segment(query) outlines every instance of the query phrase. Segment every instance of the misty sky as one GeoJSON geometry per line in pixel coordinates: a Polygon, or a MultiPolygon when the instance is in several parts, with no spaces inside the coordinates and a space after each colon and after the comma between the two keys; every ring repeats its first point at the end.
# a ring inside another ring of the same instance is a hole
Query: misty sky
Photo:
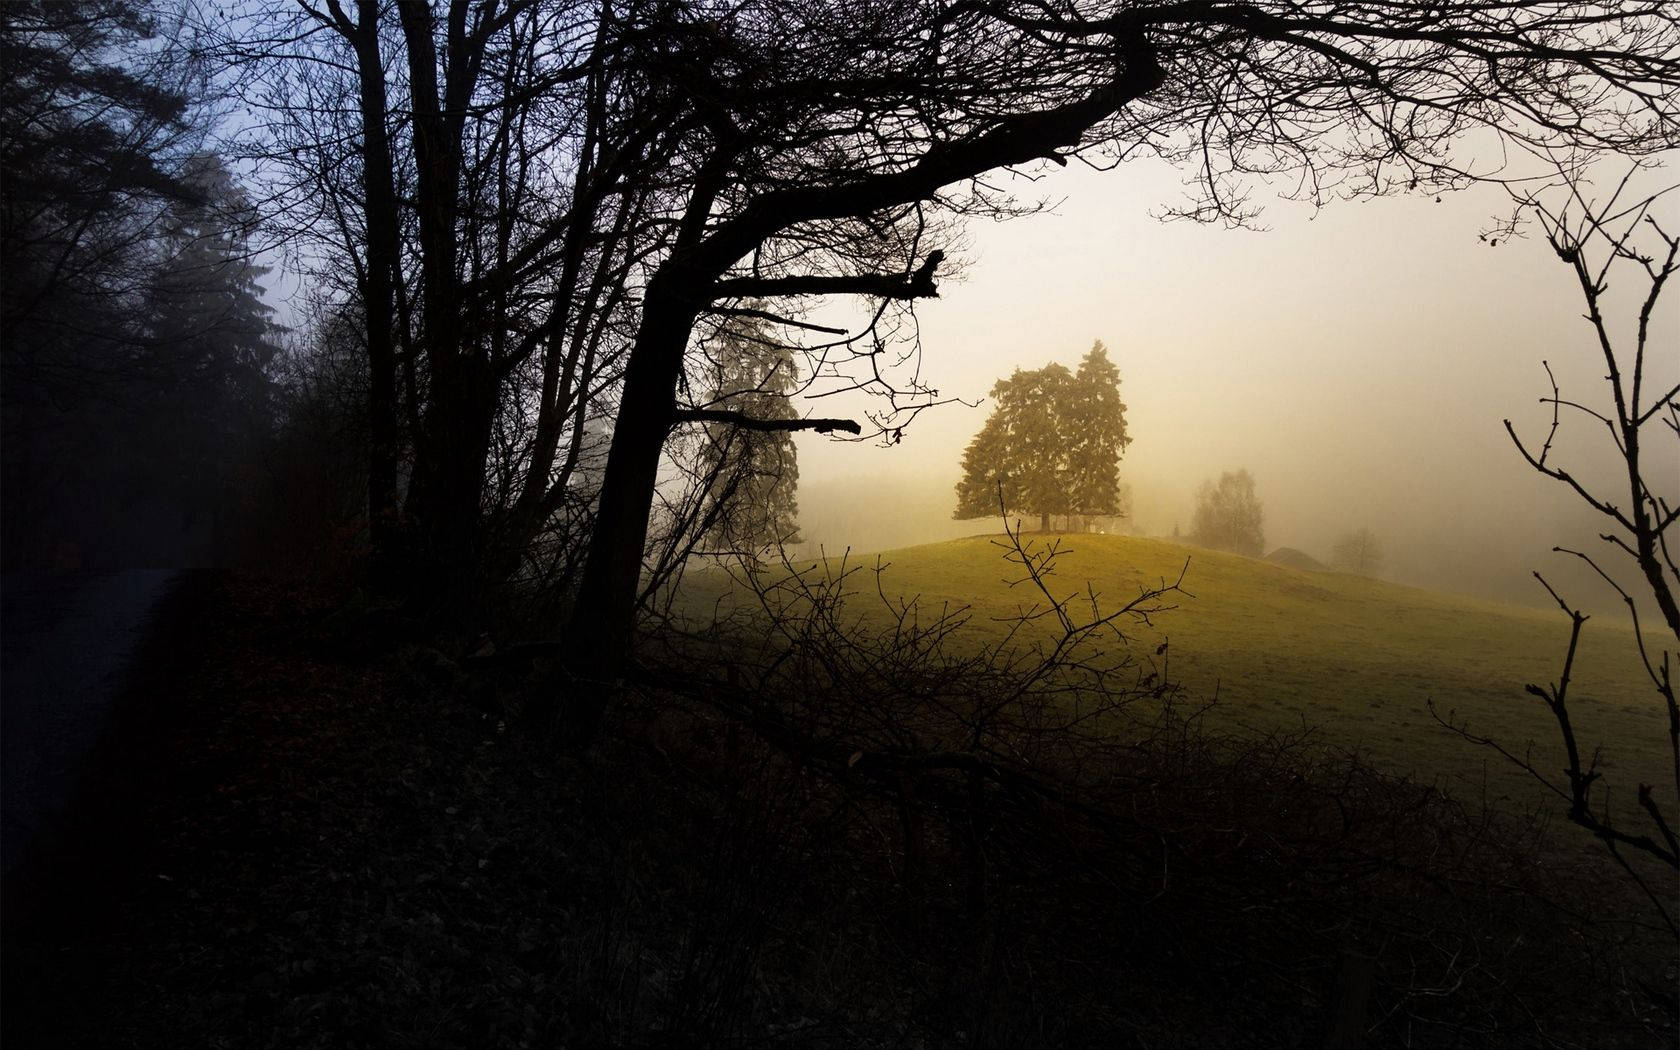
{"type": "MultiPolygon", "coordinates": [[[[1367,524],[1387,539],[1394,579],[1473,593],[1545,599],[1528,576],[1557,541],[1583,539],[1584,515],[1557,484],[1531,474],[1500,425],[1507,415],[1540,438],[1550,415],[1535,402],[1548,390],[1540,361],[1550,359],[1565,393],[1603,400],[1602,370],[1572,275],[1537,235],[1493,248],[1477,239],[1508,199],[1490,186],[1448,196],[1340,203],[1321,211],[1265,198],[1264,233],[1155,221],[1162,204],[1182,199],[1181,175],[1163,165],[1139,163],[1107,173],[1071,168],[1018,191],[1061,201],[1051,214],[970,226],[963,279],[941,281],[941,298],[919,307],[927,377],[944,393],[981,398],[999,376],[1055,360],[1072,367],[1098,337],[1120,369],[1132,438],[1120,472],[1134,486],[1137,526],[1151,535],[1188,527],[1196,484],[1227,469],[1250,468],[1267,513],[1267,547],[1296,546],[1324,559],[1339,532],[1367,524]]],[[[830,547],[878,548],[995,529],[987,522],[950,522],[961,452],[990,411],[986,406],[926,412],[894,449],[800,437],[801,501],[806,537],[830,547]]],[[[1680,309],[1672,292],[1659,328],[1651,389],[1665,389],[1680,369],[1680,309]]],[[[1605,445],[1606,435],[1576,424],[1559,441],[1581,477],[1603,477],[1616,460],[1579,454],[1605,445]]],[[[1662,470],[1680,489],[1680,465],[1669,440],[1662,470]]],[[[800,408],[826,416],[836,405],[820,400],[800,408]]],[[[1675,200],[1660,212],[1680,228],[1675,200]]]]}

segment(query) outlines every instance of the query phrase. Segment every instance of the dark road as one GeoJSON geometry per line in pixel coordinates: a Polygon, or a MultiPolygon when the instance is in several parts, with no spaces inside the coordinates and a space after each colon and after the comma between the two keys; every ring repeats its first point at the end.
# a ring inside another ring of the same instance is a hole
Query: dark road
{"type": "Polygon", "coordinates": [[[164,600],[179,586],[185,572],[165,569],[94,573],[17,573],[0,581],[0,788],[4,814],[0,832],[0,865],[9,876],[40,832],[63,813],[87,767],[116,699],[121,695],[139,647],[164,600]]]}

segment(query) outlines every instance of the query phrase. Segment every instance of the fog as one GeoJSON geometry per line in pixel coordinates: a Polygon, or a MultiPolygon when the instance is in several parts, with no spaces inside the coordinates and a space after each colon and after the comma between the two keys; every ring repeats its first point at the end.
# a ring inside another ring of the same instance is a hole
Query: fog
{"type": "MultiPolygon", "coordinates": [[[[978,401],[1001,375],[1055,361],[1073,367],[1095,338],[1103,340],[1121,372],[1132,444],[1121,462],[1121,479],[1132,486],[1135,530],[1150,536],[1188,530],[1196,485],[1223,470],[1250,468],[1266,511],[1266,547],[1293,546],[1327,561],[1336,535],[1363,525],[1375,530],[1387,545],[1386,577],[1423,586],[1524,603],[1549,602],[1530,574],[1535,568],[1584,585],[1549,549],[1558,543],[1596,547],[1594,515],[1558,483],[1538,476],[1523,462],[1501,425],[1507,417],[1538,444],[1550,421],[1543,359],[1550,361],[1565,395],[1607,404],[1603,370],[1574,279],[1538,235],[1492,246],[1477,237],[1510,204],[1488,187],[1444,197],[1337,203],[1319,212],[1285,201],[1266,202],[1262,231],[1213,228],[1151,217],[1182,195],[1177,174],[1163,167],[1129,165],[1111,173],[1072,169],[1019,187],[1020,196],[1051,201],[1049,213],[969,228],[962,277],[941,281],[941,297],[919,307],[924,377],[943,394],[978,401]]],[[[921,415],[893,448],[800,437],[800,516],[807,549],[868,551],[996,530],[994,521],[951,521],[962,449],[983,423],[990,406],[949,405],[921,415]]],[[[1614,497],[1617,459],[1602,427],[1566,417],[1556,448],[1565,466],[1614,497]]],[[[1680,314],[1655,317],[1647,390],[1667,389],[1680,369],[1680,314]]],[[[1663,442],[1647,476],[1680,480],[1674,442],[1663,442]]],[[[1611,613],[1610,595],[1595,593],[1580,599],[1611,613]]],[[[827,415],[834,405],[820,400],[800,407],[827,415]]],[[[1617,299],[1615,317],[1632,318],[1630,303],[1617,299]]],[[[1660,214],[1676,219],[1673,199],[1660,214]]]]}

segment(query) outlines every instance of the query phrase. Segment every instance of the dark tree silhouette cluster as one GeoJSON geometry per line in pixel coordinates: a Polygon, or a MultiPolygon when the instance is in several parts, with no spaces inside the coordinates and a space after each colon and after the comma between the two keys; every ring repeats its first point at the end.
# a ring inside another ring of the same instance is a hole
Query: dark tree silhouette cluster
{"type": "Polygon", "coordinates": [[[168,36],[181,26],[138,0],[0,4],[0,265],[0,412],[4,428],[3,512],[7,568],[76,568],[223,563],[232,558],[239,518],[252,496],[248,472],[274,422],[272,365],[279,346],[258,282],[267,271],[254,261],[255,207],[218,155],[205,148],[202,66],[168,36]]]}
{"type": "Polygon", "coordinates": [[[1307,201],[1442,189],[1505,174],[1454,149],[1470,133],[1520,145],[1647,153],[1673,140],[1678,29],[1665,2],[1492,5],[1478,0],[1184,5],[888,2],[864,7],[783,0],[757,4],[306,0],[296,8],[227,12],[215,53],[240,75],[229,91],[252,111],[245,140],[294,244],[307,245],[323,290],[366,322],[367,508],[378,578],[432,615],[463,620],[508,581],[538,582],[566,595],[574,615],[554,621],[574,675],[611,681],[624,664],[648,579],[691,542],[670,540],[692,501],[661,492],[663,458],[689,426],[712,423],[703,334],[746,310],[765,323],[764,336],[803,358],[801,395],[852,394],[859,419],[729,420],[752,431],[799,428],[896,440],[917,413],[943,399],[925,377],[911,306],[930,295],[964,218],[1034,211],[996,173],[1154,155],[1184,165],[1194,189],[1175,211],[1204,221],[1248,222],[1250,185],[1284,180],[1307,201]],[[865,320],[846,327],[813,322],[812,308],[831,296],[862,300],[865,320]]]}

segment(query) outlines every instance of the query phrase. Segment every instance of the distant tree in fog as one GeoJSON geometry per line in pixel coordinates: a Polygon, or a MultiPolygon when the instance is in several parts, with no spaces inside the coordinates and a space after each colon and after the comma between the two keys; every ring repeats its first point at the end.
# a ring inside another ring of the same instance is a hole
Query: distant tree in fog
{"type": "Polygon", "coordinates": [[[183,384],[208,378],[178,358],[174,334],[159,331],[156,293],[165,282],[187,296],[182,216],[208,206],[208,188],[200,177],[204,135],[197,105],[204,68],[189,57],[176,6],[131,0],[0,3],[0,263],[0,397],[5,563],[8,567],[178,564],[207,557],[179,497],[189,490],[202,495],[202,472],[155,447],[152,424],[166,420],[171,430],[203,432],[208,418],[200,406],[175,399],[183,384]]]}
{"type": "Polygon", "coordinates": [[[737,317],[723,327],[707,351],[713,368],[711,400],[703,407],[726,415],[705,425],[698,458],[708,486],[707,532],[710,548],[751,553],[779,542],[799,542],[797,492],[798,477],[797,452],[791,431],[775,429],[757,430],[753,423],[769,424],[798,417],[788,398],[799,386],[792,349],[775,341],[764,324],[737,317]]]}
{"type": "Polygon", "coordinates": [[[1051,515],[1115,515],[1123,510],[1117,463],[1131,439],[1126,430],[1125,405],[1120,399],[1118,370],[1107,357],[1105,346],[1098,340],[1084,357],[1076,374],[1055,363],[1033,371],[1018,370],[992,387],[993,413],[963,454],[964,475],[957,487],[957,519],[979,518],[999,513],[999,485],[1006,513],[1037,513],[1042,531],[1049,529],[1051,515]]]}
{"type": "Polygon", "coordinates": [[[1380,571],[1385,561],[1385,552],[1382,540],[1367,527],[1362,527],[1345,534],[1337,540],[1332,550],[1332,566],[1341,570],[1367,576],[1374,576],[1380,571]]]}
{"type": "Polygon", "coordinates": [[[156,391],[149,411],[134,421],[143,455],[154,461],[154,476],[179,478],[178,504],[192,516],[208,516],[212,558],[224,562],[231,553],[229,530],[242,505],[249,503],[254,464],[263,459],[262,445],[272,431],[278,406],[273,371],[279,348],[261,280],[270,270],[254,262],[250,236],[257,219],[248,197],[216,154],[200,154],[189,161],[184,172],[196,198],[169,208],[155,246],[159,257],[148,282],[143,308],[146,340],[132,362],[133,373],[156,391]]]}
{"type": "Polygon", "coordinates": [[[1260,556],[1264,549],[1263,509],[1256,496],[1254,479],[1247,469],[1223,472],[1217,483],[1206,480],[1198,491],[1191,531],[1191,540],[1203,546],[1255,557],[1260,556]]]}

